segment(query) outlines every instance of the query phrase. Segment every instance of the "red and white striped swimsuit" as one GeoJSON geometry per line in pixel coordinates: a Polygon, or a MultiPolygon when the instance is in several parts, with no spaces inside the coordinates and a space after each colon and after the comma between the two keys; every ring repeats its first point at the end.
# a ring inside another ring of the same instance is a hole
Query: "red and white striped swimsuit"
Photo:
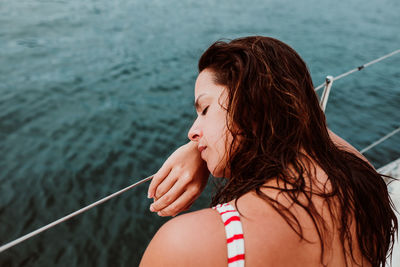
{"type": "Polygon", "coordinates": [[[212,208],[219,212],[222,220],[225,226],[226,237],[227,239],[228,263],[228,267],[245,267],[245,257],[244,244],[242,224],[241,225],[239,214],[232,205],[228,203],[219,204],[212,208]]]}

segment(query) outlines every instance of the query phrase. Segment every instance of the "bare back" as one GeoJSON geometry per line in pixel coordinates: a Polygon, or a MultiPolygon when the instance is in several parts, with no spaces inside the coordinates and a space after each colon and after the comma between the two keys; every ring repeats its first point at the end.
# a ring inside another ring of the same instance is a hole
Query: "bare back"
{"type": "MultiPolygon", "coordinates": [[[[289,208],[296,217],[303,230],[303,235],[306,240],[302,240],[276,210],[275,210],[264,200],[257,196],[253,191],[246,194],[238,200],[237,205],[242,215],[241,219],[244,234],[246,257],[246,264],[249,266],[321,266],[321,246],[319,237],[314,225],[309,215],[300,207],[295,205],[289,208]]],[[[353,252],[358,265],[354,263],[349,255],[344,255],[343,249],[339,237],[338,223],[334,223],[331,215],[323,201],[315,196],[313,202],[327,224],[328,232],[325,236],[325,249],[322,263],[327,266],[346,266],[346,259],[348,266],[371,266],[362,257],[358,247],[353,246],[353,252]]],[[[264,189],[264,193],[273,198],[276,197],[276,193],[264,189]]],[[[352,228],[353,241],[356,245],[355,231],[352,228]]],[[[285,204],[285,198],[282,194],[278,199],[285,204]]],[[[235,201],[230,202],[233,206],[235,201]]],[[[290,203],[286,199],[286,204],[290,203]]]]}
{"type": "MultiPolygon", "coordinates": [[[[272,266],[321,266],[321,249],[318,235],[310,218],[303,209],[293,205],[290,209],[298,220],[302,228],[304,238],[310,242],[301,239],[283,218],[264,200],[257,196],[255,192],[248,192],[239,199],[236,207],[234,200],[229,203],[241,212],[240,219],[243,229],[245,248],[245,266],[259,267],[272,266]]],[[[205,209],[185,214],[172,219],[163,225],[151,242],[144,255],[141,263],[141,267],[152,266],[227,266],[227,246],[224,225],[218,212],[212,209],[205,209]]],[[[323,201],[315,196],[313,203],[327,224],[330,236],[325,242],[325,249],[323,261],[323,265],[332,267],[345,266],[354,266],[371,266],[367,261],[363,259],[358,246],[353,246],[353,252],[357,265],[350,256],[344,254],[339,237],[339,225],[334,223],[323,201]]],[[[276,192],[266,190],[262,191],[272,198],[276,197],[276,192]]],[[[285,198],[282,194],[277,199],[285,205],[285,198]]],[[[354,230],[352,228],[353,244],[357,244],[354,230]]],[[[286,199],[286,205],[290,202],[286,199]]]]}
{"type": "MultiPolygon", "coordinates": [[[[242,215],[241,219],[245,238],[246,254],[247,263],[251,266],[321,266],[321,262],[327,266],[347,266],[362,266],[371,266],[363,257],[357,243],[355,223],[351,223],[352,247],[355,262],[349,254],[345,255],[349,251],[348,247],[343,248],[340,238],[340,208],[335,198],[331,199],[331,208],[329,209],[327,200],[314,193],[327,193],[331,190],[330,182],[326,174],[313,160],[309,165],[309,177],[305,178],[307,188],[314,192],[310,200],[326,224],[326,230],[322,238],[324,245],[324,254],[321,260],[321,240],[311,217],[300,205],[294,204],[287,194],[275,189],[260,189],[264,194],[277,201],[290,210],[297,220],[302,229],[297,229],[295,221],[293,224],[297,231],[302,231],[304,239],[302,240],[279,213],[269,204],[254,192],[250,192],[242,196],[236,204],[242,215]],[[307,182],[312,182],[312,188],[307,182]]],[[[342,139],[331,135],[335,143],[343,146],[351,152],[359,154],[355,149],[342,139]]],[[[273,180],[264,184],[272,187],[283,188],[279,181],[273,180]]],[[[300,194],[298,200],[303,204],[307,205],[308,201],[300,194]]],[[[235,205],[234,199],[230,204],[235,205]]]]}

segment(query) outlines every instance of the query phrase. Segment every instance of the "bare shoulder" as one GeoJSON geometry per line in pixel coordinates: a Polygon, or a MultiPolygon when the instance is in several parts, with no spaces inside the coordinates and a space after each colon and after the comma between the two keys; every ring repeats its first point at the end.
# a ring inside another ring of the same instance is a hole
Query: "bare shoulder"
{"type": "Polygon", "coordinates": [[[358,154],[360,153],[351,145],[346,141],[337,135],[329,129],[328,128],[328,132],[331,139],[336,145],[350,152],[352,152],[358,154]]]}
{"type": "Polygon", "coordinates": [[[352,153],[359,157],[368,163],[372,166],[369,162],[359,151],[346,141],[340,137],[330,130],[328,128],[328,132],[331,139],[334,143],[334,144],[340,148],[352,153]]]}
{"type": "Polygon", "coordinates": [[[211,209],[204,209],[199,211],[193,212],[178,216],[170,220],[160,228],[148,246],[142,258],[140,266],[144,267],[149,266],[217,266],[226,264],[226,248],[224,227],[218,213],[211,209]]]}

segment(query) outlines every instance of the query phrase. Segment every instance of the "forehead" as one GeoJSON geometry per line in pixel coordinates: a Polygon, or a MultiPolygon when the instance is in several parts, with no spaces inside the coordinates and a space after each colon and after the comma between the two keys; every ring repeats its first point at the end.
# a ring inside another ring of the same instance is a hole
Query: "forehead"
{"type": "Polygon", "coordinates": [[[214,79],[214,75],[212,71],[205,69],[198,75],[195,86],[195,99],[196,99],[201,95],[205,94],[203,95],[214,96],[219,97],[224,89],[224,87],[220,85],[215,84],[214,79]]]}

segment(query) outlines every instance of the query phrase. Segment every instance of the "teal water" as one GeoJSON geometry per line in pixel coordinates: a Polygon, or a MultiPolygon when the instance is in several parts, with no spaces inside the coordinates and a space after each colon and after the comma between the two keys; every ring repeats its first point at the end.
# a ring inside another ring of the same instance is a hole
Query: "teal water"
{"type": "MultiPolygon", "coordinates": [[[[56,1],[34,0],[21,1],[1,0],[0,8],[0,244],[4,244],[97,200],[155,172],[174,149],[186,141],[186,134],[195,115],[192,102],[197,60],[202,52],[213,42],[221,38],[233,38],[249,35],[267,35],[283,40],[297,50],[309,65],[316,86],[322,83],[326,75],[338,75],[357,66],[400,48],[400,2],[396,0],[368,1],[352,0],[335,3],[315,0],[217,1],[140,0],[128,1],[86,0],[56,1]]],[[[0,266],[137,266],[144,250],[156,231],[167,220],[147,211],[151,200],[146,199],[147,185],[143,185],[0,254],[0,266]]],[[[331,129],[360,149],[400,126],[400,54],[334,83],[327,109],[328,123],[331,129]]],[[[400,135],[396,135],[365,154],[377,168],[400,157],[400,135]]],[[[210,185],[191,210],[207,207],[211,190],[210,185]]]]}

